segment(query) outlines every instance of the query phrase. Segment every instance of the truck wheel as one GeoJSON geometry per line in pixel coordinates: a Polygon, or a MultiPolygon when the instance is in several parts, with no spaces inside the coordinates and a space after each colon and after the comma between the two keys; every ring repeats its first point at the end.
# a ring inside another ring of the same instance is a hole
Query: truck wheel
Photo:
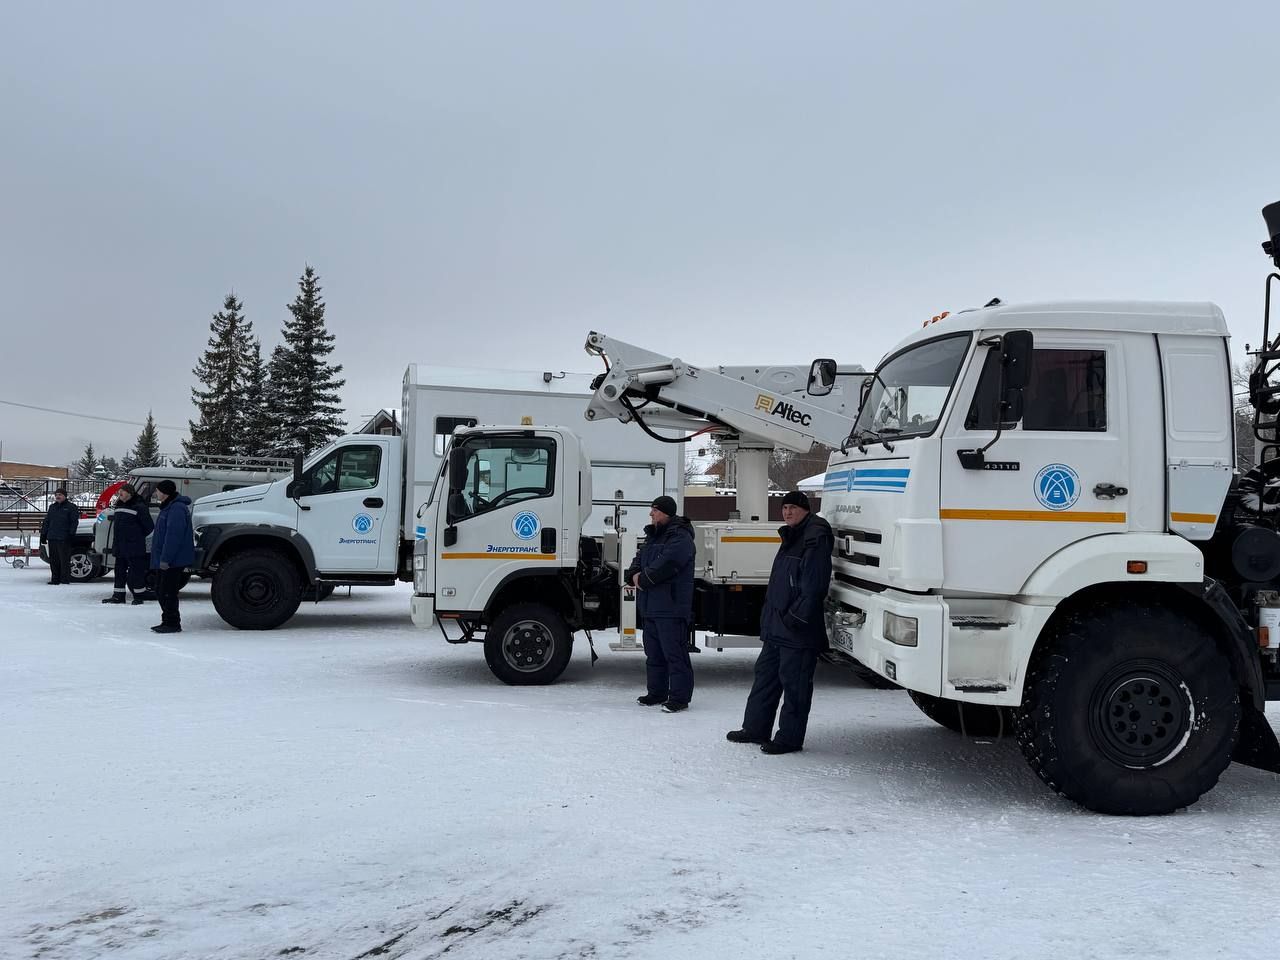
{"type": "Polygon", "coordinates": [[[570,660],[572,649],[572,636],[562,616],[547,605],[529,602],[515,604],[500,613],[486,631],[484,645],[486,663],[497,678],[510,685],[535,685],[551,683],[561,675],[570,660]]]}
{"type": "Polygon", "coordinates": [[[236,554],[220,565],[214,577],[211,593],[215,608],[224,621],[235,628],[245,630],[267,630],[276,628],[290,619],[300,605],[302,590],[301,578],[292,561],[277,551],[266,549],[255,549],[236,554]]]}
{"type": "Polygon", "coordinates": [[[992,738],[1012,735],[1014,731],[1014,716],[1011,708],[983,704],[969,703],[935,697],[914,691],[908,691],[910,698],[925,715],[938,724],[952,731],[973,737],[992,738]]]}
{"type": "Polygon", "coordinates": [[[72,581],[79,583],[92,581],[100,578],[105,574],[106,568],[101,564],[95,561],[92,554],[88,549],[76,548],[70,557],[69,568],[72,581]]]}
{"type": "Polygon", "coordinates": [[[1019,745],[1032,768],[1047,785],[1090,810],[1125,815],[1162,815],[1191,804],[1213,787],[1230,761],[1241,716],[1238,688],[1229,663],[1211,633],[1172,611],[1152,605],[1106,605],[1066,616],[1031,663],[1016,726],[1019,745]]]}

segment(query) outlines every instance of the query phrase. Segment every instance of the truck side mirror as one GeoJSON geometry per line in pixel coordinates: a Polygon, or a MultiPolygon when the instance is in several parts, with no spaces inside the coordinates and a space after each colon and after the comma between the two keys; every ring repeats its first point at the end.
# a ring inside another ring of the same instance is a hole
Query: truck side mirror
{"type": "Polygon", "coordinates": [[[808,377],[807,394],[814,396],[826,396],[830,394],[835,384],[837,373],[837,365],[834,359],[817,359],[812,362],[808,377]]]}
{"type": "Polygon", "coordinates": [[[293,460],[292,475],[295,482],[302,478],[303,468],[303,455],[301,451],[295,453],[293,460]]]}
{"type": "Polygon", "coordinates": [[[286,490],[286,496],[290,499],[298,499],[304,493],[305,482],[300,478],[296,477],[288,483],[286,490]]]}
{"type": "Polygon", "coordinates": [[[460,490],[464,488],[466,481],[468,456],[465,448],[452,448],[449,453],[449,485],[451,490],[460,490]]]}
{"type": "Polygon", "coordinates": [[[1034,343],[1033,333],[1026,330],[1015,330],[1005,334],[1002,339],[1001,348],[1001,359],[1004,389],[1020,391],[1025,388],[1029,380],[1030,364],[1034,343]]]}

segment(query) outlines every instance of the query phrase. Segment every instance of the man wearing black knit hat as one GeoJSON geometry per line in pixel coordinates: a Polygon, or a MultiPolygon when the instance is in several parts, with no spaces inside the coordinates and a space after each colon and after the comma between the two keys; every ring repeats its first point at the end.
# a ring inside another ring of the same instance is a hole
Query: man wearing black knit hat
{"type": "Polygon", "coordinates": [[[789,492],[782,500],[783,526],[779,531],[782,543],[774,561],[761,618],[760,633],[763,645],[755,666],[755,677],[745,710],[742,728],[726,734],[731,742],[758,743],[766,754],[798,752],[803,746],[812,699],[813,680],[818,654],[827,648],[824,602],[830,584],[833,534],[826,520],[811,513],[808,498],[802,491],[789,492]],[[779,716],[777,734],[773,732],[775,716],[779,716]]]}
{"type": "Polygon", "coordinates": [[[692,525],[687,519],[677,516],[677,505],[672,497],[663,495],[653,500],[650,511],[651,523],[645,527],[645,540],[625,575],[625,582],[637,589],[637,611],[641,626],[646,660],[647,693],[636,700],[645,707],[661,704],[664,712],[673,713],[687,709],[693,692],[694,676],[688,649],[688,635],[692,616],[694,585],[694,545],[692,525]]]}

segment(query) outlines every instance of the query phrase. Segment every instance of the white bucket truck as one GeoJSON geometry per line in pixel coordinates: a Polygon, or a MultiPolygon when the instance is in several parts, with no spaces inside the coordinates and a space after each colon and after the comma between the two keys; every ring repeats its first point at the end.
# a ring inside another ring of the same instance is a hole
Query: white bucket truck
{"type": "MultiPolygon", "coordinates": [[[[533,424],[578,418],[590,394],[590,377],[578,374],[409,365],[403,381],[402,435],[356,434],[341,437],[303,461],[299,457],[291,476],[269,483],[205,497],[196,502],[192,517],[197,539],[195,572],[211,578],[214,607],[226,622],[239,629],[270,629],[285,623],[297,609],[309,585],[321,592],[332,585],[388,585],[411,578],[413,540],[427,536],[427,525],[417,515],[440,471],[446,448],[456,429],[483,424],[533,424]]],[[[616,424],[603,424],[589,430],[594,457],[582,466],[588,481],[595,479],[598,501],[589,505],[583,525],[602,534],[616,502],[648,503],[663,493],[680,498],[683,475],[681,449],[639,438],[616,424]]],[[[520,497],[513,491],[539,469],[536,462],[504,458],[500,448],[477,461],[473,494],[483,502],[515,503],[520,497]]]]}
{"type": "MultiPolygon", "coordinates": [[[[1268,445],[1256,470],[1237,477],[1229,335],[1220,309],[1209,303],[1088,302],[1006,305],[997,302],[928,323],[891,350],[870,379],[845,450],[831,456],[822,508],[836,535],[829,632],[834,646],[907,689],[926,713],[948,727],[991,715],[1009,720],[1028,763],[1046,784],[1092,810],[1122,814],[1158,814],[1190,804],[1210,789],[1231,760],[1280,771],[1280,749],[1263,713],[1265,701],[1280,699],[1280,539],[1274,511],[1280,476],[1275,420],[1280,390],[1270,385],[1280,352],[1267,323],[1252,385],[1257,435],[1268,445]]],[[[816,361],[809,389],[819,395],[840,379],[832,361],[816,361]]],[[[1280,204],[1266,210],[1275,251],[1280,254],[1280,204]]]]}
{"type": "Polygon", "coordinates": [[[707,647],[755,645],[764,594],[779,538],[767,515],[768,461],[775,446],[807,452],[815,441],[839,444],[853,424],[839,388],[818,399],[805,396],[809,366],[772,365],[701,368],[592,332],[586,349],[605,360],[607,371],[593,382],[594,394],[575,411],[579,427],[521,426],[458,429],[445,469],[421,508],[423,530],[414,552],[413,620],[423,628],[439,623],[450,643],[483,642],[487,664],[498,678],[510,684],[540,684],[554,681],[568,664],[576,631],[617,630],[622,638],[613,649],[637,650],[634,592],[623,587],[621,574],[635,553],[647,516],[649,499],[606,502],[614,515],[603,536],[588,524],[594,504],[600,504],[599,471],[587,470],[588,455],[598,457],[598,440],[619,431],[633,443],[650,442],[678,452],[691,432],[713,432],[738,460],[738,517],[727,521],[695,523],[695,597],[692,632],[705,631],[707,647]]]}

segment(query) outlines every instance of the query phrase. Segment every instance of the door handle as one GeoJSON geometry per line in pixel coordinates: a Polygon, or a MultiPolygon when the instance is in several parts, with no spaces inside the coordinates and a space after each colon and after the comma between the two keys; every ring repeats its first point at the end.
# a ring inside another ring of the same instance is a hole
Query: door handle
{"type": "Polygon", "coordinates": [[[1127,495],[1128,491],[1127,488],[1109,483],[1099,483],[1093,488],[1093,492],[1096,498],[1104,500],[1110,500],[1127,495]]]}
{"type": "Polygon", "coordinates": [[[541,534],[541,551],[545,554],[555,554],[557,551],[557,529],[544,527],[541,534]]]}
{"type": "Polygon", "coordinates": [[[368,508],[381,508],[384,504],[383,498],[378,497],[369,497],[363,500],[363,505],[368,508]]]}

